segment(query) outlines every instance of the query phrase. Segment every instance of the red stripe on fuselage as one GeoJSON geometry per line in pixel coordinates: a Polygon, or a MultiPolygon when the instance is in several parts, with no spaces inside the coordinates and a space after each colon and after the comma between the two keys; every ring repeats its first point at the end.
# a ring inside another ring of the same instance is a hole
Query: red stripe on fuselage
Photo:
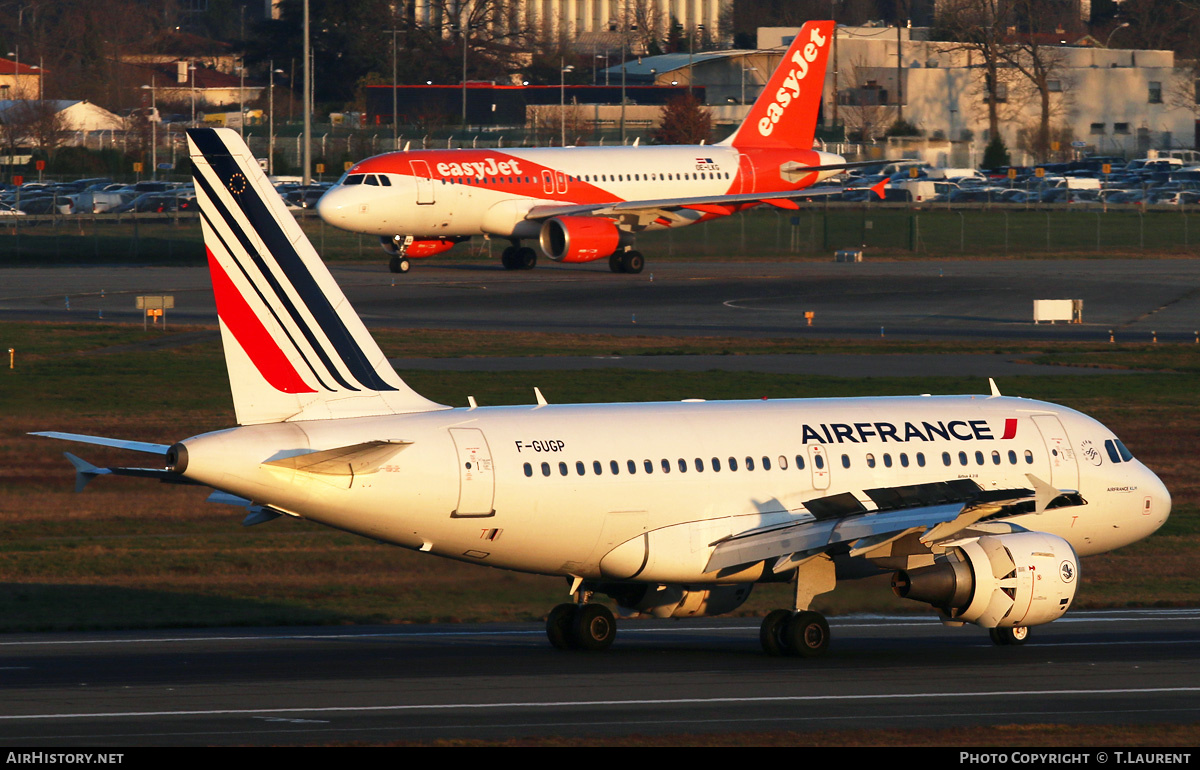
{"type": "Polygon", "coordinates": [[[254,364],[257,370],[272,387],[283,393],[310,393],[317,392],[304,381],[228,276],[223,270],[210,250],[206,248],[213,288],[219,316],[254,364]]]}

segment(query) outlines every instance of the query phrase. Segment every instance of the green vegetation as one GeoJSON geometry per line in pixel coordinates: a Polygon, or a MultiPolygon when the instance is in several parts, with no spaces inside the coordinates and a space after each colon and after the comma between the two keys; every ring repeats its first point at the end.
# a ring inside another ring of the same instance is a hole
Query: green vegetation
{"type": "MultiPolygon", "coordinates": [[[[1135,207],[1116,208],[1060,207],[1035,209],[975,204],[960,208],[912,208],[896,204],[817,203],[792,212],[766,206],[694,226],[642,235],[639,246],[653,261],[706,258],[721,259],[775,258],[828,259],[836,249],[865,247],[869,258],[996,258],[1059,257],[1088,258],[1192,256],[1200,243],[1200,213],[1185,207],[1147,212],[1135,207]]],[[[183,213],[177,218],[163,215],[115,218],[63,217],[0,223],[0,266],[55,263],[203,264],[204,254],[197,218],[183,213]]],[[[328,261],[384,261],[377,237],[343,232],[310,215],[299,220],[318,252],[328,261]]],[[[498,261],[501,243],[477,239],[438,259],[498,261]]]]}

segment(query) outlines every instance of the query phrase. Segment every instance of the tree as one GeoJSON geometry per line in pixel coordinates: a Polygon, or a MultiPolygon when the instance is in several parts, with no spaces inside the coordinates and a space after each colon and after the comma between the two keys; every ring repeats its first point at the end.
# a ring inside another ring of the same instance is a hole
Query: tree
{"type": "Polygon", "coordinates": [[[712,131],[712,115],[692,93],[686,93],[668,101],[664,106],[660,115],[660,121],[652,136],[652,142],[659,144],[698,144],[709,139],[712,131]]]}

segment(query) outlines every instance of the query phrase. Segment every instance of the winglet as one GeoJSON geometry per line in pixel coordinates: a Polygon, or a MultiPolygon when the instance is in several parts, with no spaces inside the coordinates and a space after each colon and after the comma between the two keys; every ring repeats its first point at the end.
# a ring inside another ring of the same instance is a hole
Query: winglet
{"type": "Polygon", "coordinates": [[[1062,494],[1060,490],[1056,488],[1032,474],[1026,474],[1026,476],[1033,486],[1035,493],[1035,514],[1040,514],[1044,512],[1052,501],[1062,494]]]}
{"type": "Polygon", "coordinates": [[[990,386],[990,397],[999,397],[1002,395],[999,390],[993,378],[989,377],[988,381],[990,386]]]}
{"type": "Polygon", "coordinates": [[[885,193],[885,189],[889,181],[886,177],[869,189],[878,196],[878,198],[882,200],[886,197],[885,193]]]}

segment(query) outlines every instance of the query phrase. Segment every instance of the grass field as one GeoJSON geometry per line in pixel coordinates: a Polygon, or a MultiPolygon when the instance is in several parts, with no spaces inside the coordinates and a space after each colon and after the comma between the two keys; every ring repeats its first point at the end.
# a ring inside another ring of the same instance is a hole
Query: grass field
{"type": "MultiPolygon", "coordinates": [[[[0,324],[0,344],[40,352],[22,357],[17,368],[0,374],[0,431],[0,585],[0,631],[173,626],[536,620],[567,595],[563,581],[464,565],[388,547],[301,521],[278,521],[243,529],[239,509],[204,503],[206,491],[129,479],[99,478],[81,495],[72,493],[73,472],[61,455],[65,448],[99,464],[136,462],[145,457],[25,436],[31,430],[63,430],[164,443],[234,423],[221,354],[217,342],[161,347],[161,334],[117,325],[0,324]]],[[[1085,411],[1112,426],[1138,456],[1161,475],[1174,497],[1174,514],[1160,534],[1116,553],[1087,558],[1077,606],[1181,605],[1194,603],[1197,593],[1197,506],[1200,490],[1193,459],[1200,454],[1200,413],[1195,404],[1200,358],[1195,346],[1000,345],[956,343],[889,344],[888,352],[1017,352],[1036,362],[1141,369],[1137,374],[1021,378],[1000,383],[1007,394],[1050,400],[1085,411]]],[[[883,378],[858,380],[737,373],[541,372],[536,383],[557,402],[603,401],[634,392],[639,400],[743,398],[986,392],[987,383],[967,378],[883,378]]],[[[750,352],[871,352],[872,344],[790,340],[601,338],[531,333],[514,338],[504,352],[519,355],[750,352]]],[[[468,373],[406,372],[401,374],[420,392],[446,404],[464,404],[469,394],[483,404],[530,403],[533,388],[527,373],[468,373]]],[[[445,331],[412,339],[394,331],[377,335],[391,356],[480,355],[492,349],[479,334],[445,331]]],[[[884,581],[845,582],[819,602],[830,613],[872,610],[923,612],[922,606],[893,598],[884,581]]],[[[786,586],[762,586],[740,612],[755,615],[786,602],[786,586]]],[[[171,331],[181,341],[196,339],[192,329],[171,331]]]]}

